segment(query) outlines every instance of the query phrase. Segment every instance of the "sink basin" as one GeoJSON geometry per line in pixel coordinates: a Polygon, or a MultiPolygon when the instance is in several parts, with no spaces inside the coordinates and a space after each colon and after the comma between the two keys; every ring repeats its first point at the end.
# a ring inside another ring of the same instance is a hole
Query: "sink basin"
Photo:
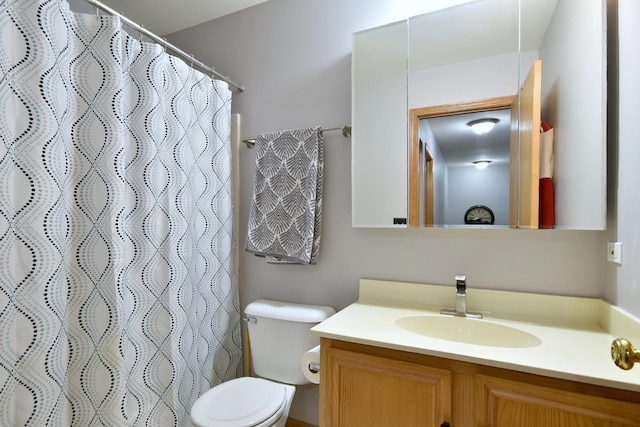
{"type": "Polygon", "coordinates": [[[422,315],[405,317],[396,320],[395,324],[402,329],[425,336],[438,339],[478,345],[497,347],[522,348],[539,346],[541,342],[539,338],[527,332],[511,327],[489,322],[484,320],[450,316],[422,315]]]}

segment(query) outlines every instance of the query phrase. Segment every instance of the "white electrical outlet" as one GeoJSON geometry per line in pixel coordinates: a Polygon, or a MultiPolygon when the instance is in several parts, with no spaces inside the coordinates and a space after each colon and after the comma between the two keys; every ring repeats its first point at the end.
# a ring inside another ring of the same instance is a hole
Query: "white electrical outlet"
{"type": "Polygon", "coordinates": [[[622,242],[607,242],[607,261],[615,263],[622,264],[622,242]]]}

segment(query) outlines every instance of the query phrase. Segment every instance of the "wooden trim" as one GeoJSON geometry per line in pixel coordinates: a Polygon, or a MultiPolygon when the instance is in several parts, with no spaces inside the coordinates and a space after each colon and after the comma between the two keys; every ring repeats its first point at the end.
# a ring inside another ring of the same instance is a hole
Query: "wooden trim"
{"type": "Polygon", "coordinates": [[[419,121],[423,119],[475,112],[490,111],[509,108],[515,96],[503,96],[499,97],[464,102],[411,109],[409,112],[409,151],[408,155],[409,159],[409,227],[420,227],[420,152],[419,121]]]}
{"type": "Polygon", "coordinates": [[[301,421],[289,418],[288,417],[285,427],[316,427],[318,426],[301,421]]]}
{"type": "MultiPolygon", "coordinates": [[[[519,208],[520,204],[518,195],[519,189],[519,170],[516,168],[510,167],[510,191],[509,224],[512,229],[518,228],[519,218],[519,208]]],[[[518,147],[519,130],[517,126],[512,126],[510,133],[510,162],[513,163],[518,161],[518,155],[519,145],[518,147]]],[[[511,106],[511,121],[519,120],[519,110],[518,99],[515,98],[511,106]]]]}
{"type": "Polygon", "coordinates": [[[425,168],[424,183],[425,181],[424,190],[424,218],[425,216],[424,225],[427,227],[434,227],[434,188],[433,165],[433,157],[427,148],[425,151],[425,162],[424,166],[425,168]]]}
{"type": "Polygon", "coordinates": [[[409,160],[409,202],[408,215],[409,227],[420,227],[420,193],[420,151],[419,124],[420,116],[416,114],[416,110],[410,110],[409,145],[408,162],[409,160]]]}
{"type": "Polygon", "coordinates": [[[412,109],[410,111],[421,119],[427,118],[448,116],[466,113],[488,111],[503,109],[508,108],[511,104],[515,96],[508,96],[496,97],[464,102],[424,107],[412,109]]]}
{"type": "Polygon", "coordinates": [[[541,109],[541,85],[542,63],[537,59],[533,64],[521,88],[519,107],[519,136],[517,149],[518,161],[517,183],[518,209],[517,228],[539,229],[539,183],[540,161],[540,137],[541,109]]]}

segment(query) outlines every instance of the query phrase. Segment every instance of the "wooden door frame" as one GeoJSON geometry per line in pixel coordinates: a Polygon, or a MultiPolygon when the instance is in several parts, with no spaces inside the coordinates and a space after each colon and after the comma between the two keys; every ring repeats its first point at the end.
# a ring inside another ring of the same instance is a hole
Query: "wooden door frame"
{"type": "Polygon", "coordinates": [[[510,108],[511,104],[514,100],[514,96],[503,96],[472,101],[417,108],[409,110],[409,221],[409,227],[420,227],[420,148],[419,125],[420,120],[431,118],[476,112],[490,111],[510,108]]]}
{"type": "Polygon", "coordinates": [[[425,216],[424,225],[427,227],[434,227],[434,188],[433,165],[433,157],[427,146],[425,146],[424,181],[424,218],[425,216]]]}

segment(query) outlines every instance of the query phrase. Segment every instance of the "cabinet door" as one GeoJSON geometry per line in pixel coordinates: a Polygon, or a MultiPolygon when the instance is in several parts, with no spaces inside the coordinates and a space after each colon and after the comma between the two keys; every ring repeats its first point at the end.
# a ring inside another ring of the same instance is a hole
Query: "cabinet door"
{"type": "Polygon", "coordinates": [[[518,123],[517,127],[512,126],[510,155],[511,159],[510,177],[510,228],[538,229],[539,223],[539,192],[540,148],[542,62],[538,59],[533,64],[527,76],[520,89],[518,96],[514,98],[511,108],[512,123],[518,123]]]}
{"type": "Polygon", "coordinates": [[[352,135],[351,139],[352,155],[351,159],[352,195],[352,227],[388,228],[397,227],[406,228],[408,204],[407,199],[407,155],[408,127],[407,88],[408,82],[407,67],[408,23],[407,20],[355,33],[353,37],[352,64],[352,135]]]}
{"type": "Polygon", "coordinates": [[[589,427],[640,426],[640,411],[637,404],[573,391],[559,390],[541,385],[515,382],[495,377],[479,375],[476,378],[476,401],[477,427],[537,427],[541,426],[550,427],[568,426],[573,427],[589,427]]]}
{"type": "Polygon", "coordinates": [[[321,389],[326,387],[327,393],[322,393],[321,414],[321,425],[335,427],[382,427],[397,426],[408,427],[415,426],[423,427],[440,426],[442,422],[450,420],[451,410],[451,371],[428,367],[418,364],[332,348],[326,349],[328,363],[322,367],[328,371],[328,376],[323,376],[323,380],[328,379],[328,384],[322,382],[321,389]]]}

